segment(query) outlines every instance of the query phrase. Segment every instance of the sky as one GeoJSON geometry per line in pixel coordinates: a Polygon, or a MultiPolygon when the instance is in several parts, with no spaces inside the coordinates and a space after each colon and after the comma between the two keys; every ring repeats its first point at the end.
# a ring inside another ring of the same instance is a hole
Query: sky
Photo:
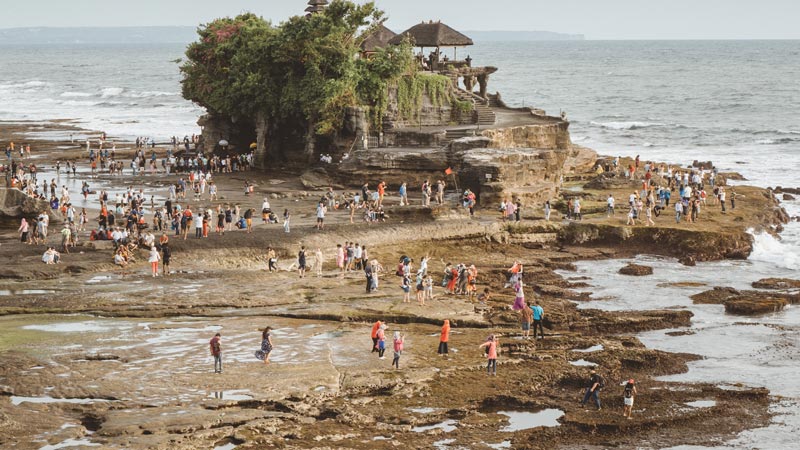
{"type": "MultiPolygon", "coordinates": [[[[800,15],[800,0],[470,0],[376,0],[377,5],[389,14],[388,28],[400,31],[422,20],[441,20],[460,30],[496,30],[549,31],[585,35],[587,39],[800,39],[800,27],[796,24],[800,15]]],[[[0,0],[4,28],[29,27],[108,26],[143,26],[196,25],[223,16],[229,16],[249,11],[276,22],[303,12],[307,0],[38,0],[29,1],[0,0]]]]}

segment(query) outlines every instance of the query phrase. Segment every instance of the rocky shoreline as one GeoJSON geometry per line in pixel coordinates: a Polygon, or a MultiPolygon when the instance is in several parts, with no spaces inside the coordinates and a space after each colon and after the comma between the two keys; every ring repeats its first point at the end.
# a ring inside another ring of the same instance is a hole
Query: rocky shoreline
{"type": "MultiPolygon", "coordinates": [[[[527,207],[521,224],[501,223],[492,208],[485,208],[472,220],[456,208],[389,207],[389,223],[350,225],[345,212],[333,212],[324,232],[313,231],[313,205],[323,191],[310,190],[291,175],[268,171],[218,175],[221,201],[258,207],[262,197],[274,194],[273,209],[292,208],[295,220],[290,235],[277,225],[258,225],[252,236],[238,231],[204,239],[172,240],[176,274],[151,280],[142,261],[123,272],[112,266],[108,243],[83,241],[60,265],[44,266],[40,261],[42,248],[20,244],[10,225],[3,228],[0,252],[16,262],[1,269],[0,322],[4,331],[0,343],[0,445],[32,449],[73,439],[110,447],[192,449],[234,444],[241,448],[430,448],[446,446],[477,448],[659,448],[684,444],[711,445],[770,422],[768,390],[738,386],[661,382],[656,377],[684,372],[697,355],[668,353],[646,348],[634,335],[642,331],[688,327],[693,314],[684,310],[610,312],[578,308],[576,302],[591,301],[581,280],[559,275],[578,261],[620,258],[643,253],[683,258],[686,262],[748,257],[753,244],[747,229],[775,231],[787,218],[771,191],[737,186],[743,197],[735,213],[723,216],[711,211],[695,226],[676,225],[670,217],[659,218],[656,227],[625,227],[623,218],[594,213],[610,191],[621,200],[631,185],[593,189],[580,180],[581,190],[562,189],[562,195],[582,197],[586,213],[582,222],[543,221],[540,212],[527,207]],[[437,298],[426,307],[402,303],[392,265],[401,255],[428,256],[437,279],[444,262],[465,262],[479,267],[479,288],[489,287],[495,295],[485,306],[437,291],[437,298]],[[506,270],[516,259],[525,265],[524,281],[545,309],[545,340],[521,340],[511,291],[503,288],[506,270]],[[364,294],[361,272],[339,275],[334,269],[332,247],[346,240],[362,242],[387,270],[378,293],[364,294]],[[369,326],[376,320],[386,320],[390,331],[401,330],[410,338],[398,372],[369,353],[369,326]],[[289,267],[300,244],[326,252],[324,276],[300,279],[289,267]],[[603,411],[585,410],[577,404],[590,367],[597,367],[607,380],[603,411]],[[259,327],[276,327],[276,361],[266,368],[251,356],[259,342],[259,327]],[[498,377],[487,378],[478,346],[491,333],[501,336],[498,377]],[[205,343],[217,329],[221,332],[227,357],[225,373],[213,375],[205,343]],[[620,382],[634,377],[641,390],[631,421],[622,418],[620,382]],[[434,354],[443,319],[454,321],[449,359],[434,354]],[[265,246],[278,248],[280,273],[265,273],[265,246]],[[559,420],[546,426],[535,413],[556,409],[559,420]],[[245,180],[257,185],[254,199],[240,193],[245,180]],[[515,419],[526,423],[513,431],[515,419]],[[42,401],[47,398],[79,401],[42,401]]],[[[51,167],[56,159],[81,159],[81,149],[58,149],[70,143],[34,141],[38,164],[51,167]]],[[[162,190],[168,180],[165,176],[123,177],[90,180],[162,190]]],[[[27,126],[0,124],[3,134],[25,134],[27,126]]]]}

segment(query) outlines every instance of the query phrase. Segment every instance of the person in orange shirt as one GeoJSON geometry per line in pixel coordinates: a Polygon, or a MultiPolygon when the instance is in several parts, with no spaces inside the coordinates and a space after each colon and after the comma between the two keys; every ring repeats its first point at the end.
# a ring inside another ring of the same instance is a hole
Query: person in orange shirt
{"type": "Polygon", "coordinates": [[[378,185],[377,187],[378,195],[378,205],[376,206],[382,206],[382,202],[384,197],[386,186],[386,185],[385,181],[381,181],[378,185]]]}
{"type": "Polygon", "coordinates": [[[379,320],[374,323],[371,331],[372,345],[372,353],[376,352],[378,351],[377,347],[378,339],[378,330],[382,324],[383,323],[379,320]]]}
{"type": "Polygon", "coordinates": [[[448,354],[448,345],[450,329],[450,324],[449,320],[445,319],[441,330],[439,346],[437,352],[440,356],[444,356],[448,354]]]}

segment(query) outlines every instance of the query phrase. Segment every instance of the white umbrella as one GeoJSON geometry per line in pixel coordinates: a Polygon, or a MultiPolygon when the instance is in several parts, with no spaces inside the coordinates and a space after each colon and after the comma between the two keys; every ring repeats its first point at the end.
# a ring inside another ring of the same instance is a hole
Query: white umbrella
{"type": "Polygon", "coordinates": [[[220,146],[227,146],[229,145],[228,141],[223,139],[224,140],[220,140],[219,143],[220,146]]]}

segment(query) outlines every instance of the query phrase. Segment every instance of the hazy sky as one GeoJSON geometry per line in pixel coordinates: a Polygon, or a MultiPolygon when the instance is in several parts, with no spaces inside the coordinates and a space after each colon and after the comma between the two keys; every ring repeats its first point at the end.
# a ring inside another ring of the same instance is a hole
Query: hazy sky
{"type": "MultiPolygon", "coordinates": [[[[800,0],[512,0],[376,0],[377,5],[385,10],[391,19],[387,24],[392,29],[401,30],[424,19],[441,19],[459,30],[540,30],[583,34],[590,39],[800,39],[800,0]]],[[[217,17],[250,11],[276,21],[303,12],[307,0],[32,0],[28,1],[0,0],[4,27],[73,26],[110,26],[195,25],[217,17]]]]}

